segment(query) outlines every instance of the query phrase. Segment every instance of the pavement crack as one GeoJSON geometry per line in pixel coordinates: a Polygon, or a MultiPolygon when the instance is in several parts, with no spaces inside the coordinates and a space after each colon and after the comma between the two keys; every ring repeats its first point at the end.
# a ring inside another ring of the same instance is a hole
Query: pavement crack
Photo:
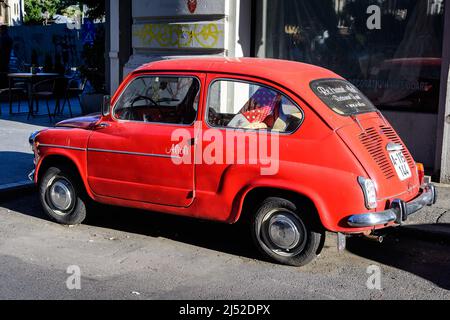
{"type": "Polygon", "coordinates": [[[448,210],[445,211],[437,218],[436,223],[439,224],[441,219],[448,213],[448,210]]]}

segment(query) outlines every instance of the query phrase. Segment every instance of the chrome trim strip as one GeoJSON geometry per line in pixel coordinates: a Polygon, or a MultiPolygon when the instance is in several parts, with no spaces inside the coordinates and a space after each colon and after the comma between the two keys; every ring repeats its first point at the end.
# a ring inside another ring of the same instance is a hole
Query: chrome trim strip
{"type": "Polygon", "coordinates": [[[131,155],[147,157],[170,158],[168,159],[180,159],[180,157],[178,156],[167,155],[157,154],[143,153],[114,150],[99,149],[93,148],[88,148],[88,151],[94,152],[105,153],[123,154],[127,155],[131,155]]]}
{"type": "Polygon", "coordinates": [[[80,151],[87,151],[87,149],[83,148],[73,147],[57,145],[47,144],[39,144],[39,147],[47,147],[51,148],[66,149],[80,151]]]}
{"type": "Polygon", "coordinates": [[[86,149],[82,148],[73,147],[56,145],[46,144],[39,144],[39,147],[45,147],[62,149],[66,149],[80,151],[86,151],[97,152],[110,153],[121,154],[132,155],[150,157],[168,158],[171,159],[180,159],[180,157],[178,156],[167,155],[157,154],[145,153],[133,152],[114,150],[101,149],[91,148],[86,149]]]}

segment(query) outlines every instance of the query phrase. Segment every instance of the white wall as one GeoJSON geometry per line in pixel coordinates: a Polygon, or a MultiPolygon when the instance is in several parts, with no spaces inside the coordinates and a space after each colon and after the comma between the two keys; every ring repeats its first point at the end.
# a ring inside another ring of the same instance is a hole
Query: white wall
{"type": "Polygon", "coordinates": [[[133,40],[133,55],[125,67],[124,74],[128,73],[143,64],[156,60],[190,56],[208,56],[212,55],[225,56],[244,56],[244,51],[249,52],[250,44],[250,19],[246,19],[248,26],[242,26],[238,18],[242,9],[246,15],[250,13],[250,1],[244,0],[216,0],[212,1],[198,0],[196,7],[189,7],[187,0],[132,0],[133,18],[132,36],[133,40]],[[240,35],[238,30],[246,30],[245,39],[239,40],[240,35]]]}
{"type": "Polygon", "coordinates": [[[110,0],[110,17],[109,24],[111,37],[110,38],[110,50],[109,54],[110,66],[110,87],[111,93],[115,92],[119,86],[122,79],[120,79],[120,66],[119,55],[120,45],[119,32],[120,34],[119,25],[120,12],[119,7],[119,0],[110,0]]]}
{"type": "Polygon", "coordinates": [[[21,15],[24,11],[24,0],[9,0],[7,1],[9,6],[8,10],[9,14],[9,25],[12,26],[22,25],[21,15]]]}
{"type": "MultiPolygon", "coordinates": [[[[251,1],[242,0],[132,0],[132,23],[131,27],[133,53],[123,70],[123,77],[133,70],[144,64],[152,61],[190,56],[222,56],[241,57],[250,55],[251,42],[251,1]],[[189,2],[198,4],[195,6],[189,6],[189,2]]],[[[110,6],[110,25],[111,31],[110,48],[110,86],[113,93],[121,81],[120,74],[120,63],[119,59],[120,49],[119,32],[130,32],[119,29],[120,14],[119,9],[119,0],[109,0],[110,6]]]]}
{"type": "Polygon", "coordinates": [[[197,0],[197,7],[189,7],[187,0],[132,0],[133,23],[132,34],[133,55],[125,66],[124,75],[145,63],[157,60],[185,56],[218,55],[225,55],[229,49],[226,39],[228,35],[229,15],[227,11],[228,3],[235,0],[221,0],[209,1],[197,0]]]}
{"type": "Polygon", "coordinates": [[[445,110],[442,112],[443,116],[443,127],[442,131],[443,137],[441,161],[441,182],[443,183],[450,184],[450,72],[448,72],[447,87],[446,97],[445,104],[445,110]]]}

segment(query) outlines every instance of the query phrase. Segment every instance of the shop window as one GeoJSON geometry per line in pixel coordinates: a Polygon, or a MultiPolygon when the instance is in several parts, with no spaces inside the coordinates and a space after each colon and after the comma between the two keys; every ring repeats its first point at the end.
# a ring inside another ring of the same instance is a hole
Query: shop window
{"type": "Polygon", "coordinates": [[[394,110],[433,113],[438,112],[442,56],[444,16],[444,0],[407,0],[401,1],[379,0],[287,0],[281,1],[257,0],[257,20],[255,43],[256,54],[261,57],[277,58],[304,62],[325,67],[343,76],[355,85],[381,110],[394,110]]]}

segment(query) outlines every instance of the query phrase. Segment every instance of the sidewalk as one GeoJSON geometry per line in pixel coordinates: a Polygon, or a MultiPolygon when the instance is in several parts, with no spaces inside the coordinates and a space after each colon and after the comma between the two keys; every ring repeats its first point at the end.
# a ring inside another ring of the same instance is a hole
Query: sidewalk
{"type": "MultiPolygon", "coordinates": [[[[1,103],[2,113],[0,116],[0,192],[22,187],[31,183],[28,179],[28,175],[33,169],[33,153],[29,145],[28,138],[32,132],[53,126],[55,124],[50,122],[48,116],[41,114],[34,118],[27,119],[27,114],[9,115],[9,107],[7,103],[1,103]]],[[[82,112],[76,99],[71,100],[74,116],[78,115],[82,112]]],[[[69,117],[67,106],[63,117],[56,117],[57,122],[69,117]]],[[[41,112],[47,111],[43,104],[41,105],[41,112]]],[[[54,102],[51,102],[51,110],[54,110],[54,102]]],[[[27,110],[24,104],[21,111],[27,110]]],[[[13,112],[17,111],[14,105],[13,112]]]]}
{"type": "Polygon", "coordinates": [[[450,239],[450,186],[441,185],[437,185],[438,200],[435,206],[425,208],[419,213],[410,217],[402,229],[403,232],[414,235],[420,233],[424,236],[439,239],[443,238],[450,239]]]}

